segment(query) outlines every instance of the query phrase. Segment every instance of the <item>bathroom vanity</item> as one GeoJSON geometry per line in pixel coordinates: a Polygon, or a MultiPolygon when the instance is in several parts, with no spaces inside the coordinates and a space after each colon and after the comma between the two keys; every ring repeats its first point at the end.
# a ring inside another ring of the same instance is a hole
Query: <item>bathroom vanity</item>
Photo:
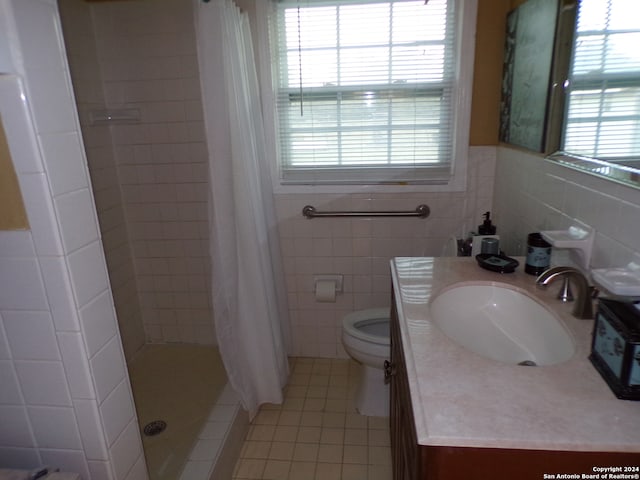
{"type": "Polygon", "coordinates": [[[559,284],[540,291],[535,286],[535,277],[524,273],[522,265],[512,274],[500,274],[480,269],[474,259],[468,257],[420,258],[397,258],[392,261],[393,295],[391,327],[391,407],[390,416],[394,480],[542,479],[563,478],[557,474],[579,475],[571,478],[607,478],[599,467],[622,467],[616,472],[633,476],[617,478],[640,478],[640,402],[618,400],[588,360],[593,320],[580,320],[571,316],[572,305],[562,303],[555,298],[559,284]],[[444,333],[433,321],[430,304],[438,295],[460,285],[490,285],[514,290],[531,298],[551,312],[571,339],[573,354],[556,363],[540,366],[526,366],[488,358],[462,346],[444,333]]]}

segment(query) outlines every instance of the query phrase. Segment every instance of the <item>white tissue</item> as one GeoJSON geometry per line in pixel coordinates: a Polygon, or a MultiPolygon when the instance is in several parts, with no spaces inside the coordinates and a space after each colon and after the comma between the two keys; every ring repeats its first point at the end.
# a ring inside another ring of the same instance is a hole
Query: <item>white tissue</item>
{"type": "Polygon", "coordinates": [[[315,295],[316,301],[321,302],[335,302],[336,294],[336,282],[332,280],[318,280],[315,284],[315,295]]]}

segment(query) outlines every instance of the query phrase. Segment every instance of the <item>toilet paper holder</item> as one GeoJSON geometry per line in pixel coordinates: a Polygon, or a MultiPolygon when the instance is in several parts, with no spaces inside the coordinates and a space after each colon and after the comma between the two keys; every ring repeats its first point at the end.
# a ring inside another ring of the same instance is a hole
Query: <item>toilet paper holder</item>
{"type": "Polygon", "coordinates": [[[342,293],[343,289],[343,274],[313,274],[314,287],[319,281],[331,281],[335,282],[335,287],[336,293],[342,293]]]}

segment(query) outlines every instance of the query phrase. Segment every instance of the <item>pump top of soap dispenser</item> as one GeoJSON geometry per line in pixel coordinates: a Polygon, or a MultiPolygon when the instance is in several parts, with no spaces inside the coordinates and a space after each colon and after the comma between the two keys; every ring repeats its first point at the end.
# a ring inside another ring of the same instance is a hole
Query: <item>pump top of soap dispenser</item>
{"type": "Polygon", "coordinates": [[[485,218],[482,224],[478,226],[478,231],[479,235],[495,235],[496,233],[497,227],[492,224],[490,217],[490,212],[488,211],[483,215],[485,218]]]}

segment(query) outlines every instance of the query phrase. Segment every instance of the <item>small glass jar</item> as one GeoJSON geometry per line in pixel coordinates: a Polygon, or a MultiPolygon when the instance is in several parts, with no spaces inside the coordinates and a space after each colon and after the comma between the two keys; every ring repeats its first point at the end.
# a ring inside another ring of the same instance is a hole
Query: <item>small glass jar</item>
{"type": "Polygon", "coordinates": [[[551,252],[551,244],[544,240],[539,232],[534,233],[530,233],[527,238],[527,251],[525,267],[525,272],[532,275],[540,275],[550,266],[551,252]]]}

